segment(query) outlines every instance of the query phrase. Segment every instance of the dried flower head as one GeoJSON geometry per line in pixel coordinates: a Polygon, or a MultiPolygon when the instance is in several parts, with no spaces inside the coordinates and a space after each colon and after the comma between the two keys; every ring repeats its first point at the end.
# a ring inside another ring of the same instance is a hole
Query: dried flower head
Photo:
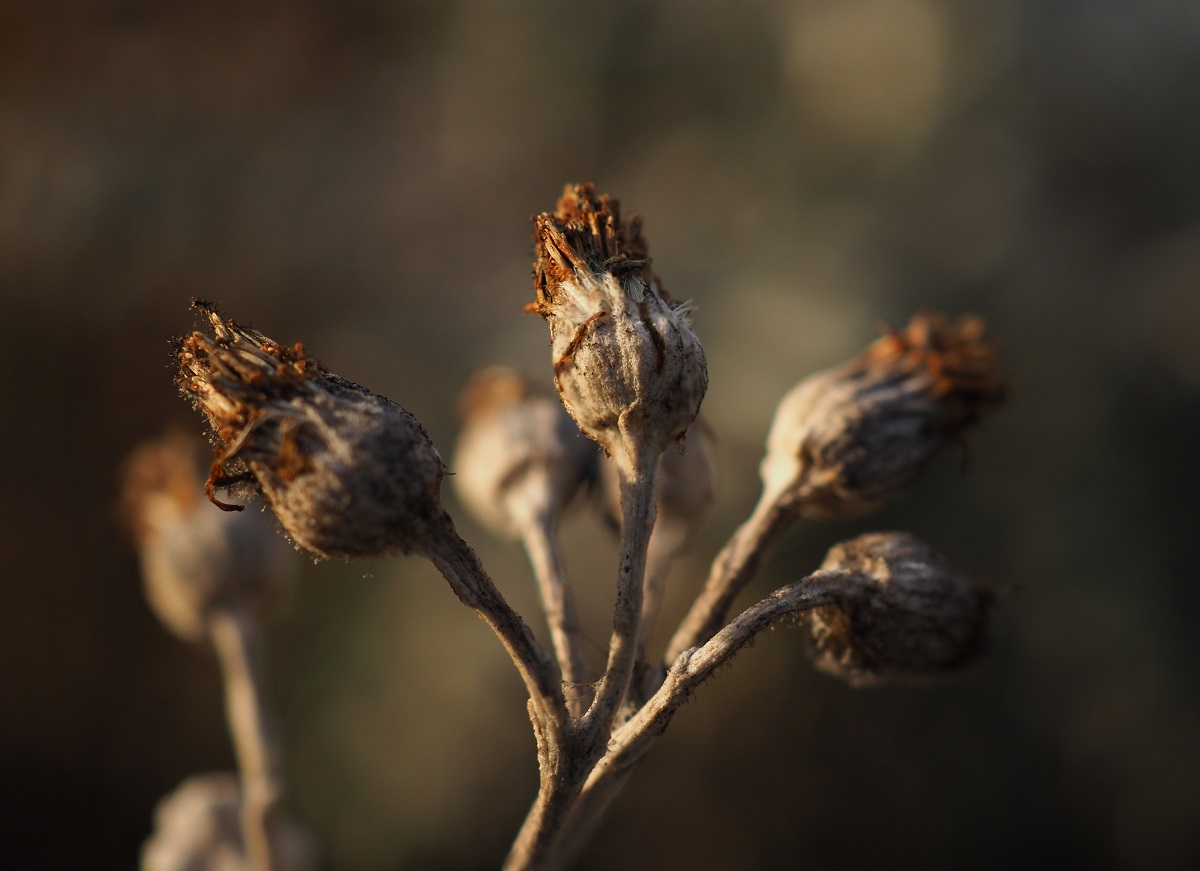
{"type": "Polygon", "coordinates": [[[240,607],[255,613],[264,613],[285,593],[293,578],[294,555],[277,533],[272,522],[262,513],[228,514],[211,510],[203,496],[204,464],[202,460],[202,442],[177,432],[139,446],[126,461],[123,477],[122,510],[138,547],[147,598],[156,615],[173,633],[187,640],[198,640],[206,635],[209,614],[216,608],[240,607]]]}
{"type": "Polygon", "coordinates": [[[920,540],[906,533],[893,532],[864,535],[832,547],[821,570],[853,573],[867,583],[847,583],[846,596],[839,604],[817,608],[807,614],[818,667],[855,685],[868,685],[891,680],[939,676],[962,668],[977,659],[985,644],[993,598],[989,591],[955,573],[942,556],[920,540]]]}
{"type": "Polygon", "coordinates": [[[444,466],[421,423],[398,404],[324,370],[299,344],[287,348],[260,333],[221,318],[211,303],[195,302],[214,334],[196,331],[178,341],[179,388],[207,416],[219,454],[206,487],[211,499],[223,509],[237,509],[218,501],[213,492],[223,487],[240,496],[260,493],[289,536],[301,546],[321,556],[366,557],[421,549],[428,520],[440,514],[439,492],[444,466]]]}
{"type": "Polygon", "coordinates": [[[782,502],[813,518],[840,519],[861,516],[902,495],[941,445],[958,440],[963,431],[999,408],[1006,391],[997,371],[996,348],[986,339],[984,321],[970,314],[953,320],[939,313],[920,312],[900,331],[890,329],[865,351],[841,367],[817,373],[801,382],[781,400],[770,432],[761,471],[765,485],[782,502]]]}
{"type": "MultiPolygon", "coordinates": [[[[160,801],[155,810],[155,831],[142,848],[141,871],[190,871],[195,868],[210,871],[244,871],[247,867],[239,818],[241,802],[241,791],[236,777],[229,772],[191,776],[160,801]]],[[[274,837],[276,865],[280,871],[313,871],[317,866],[317,851],[314,838],[307,830],[291,820],[280,820],[274,837]]]]}
{"type": "Polygon", "coordinates": [[[617,200],[597,193],[591,184],[567,185],[554,213],[544,213],[534,218],[536,255],[534,282],[537,300],[525,308],[546,318],[550,327],[556,383],[564,404],[580,428],[620,464],[646,453],[655,458],[669,443],[681,437],[696,416],[708,385],[705,355],[688,322],[686,306],[674,305],[653,274],[639,219],[622,220],[617,200]]]}
{"type": "Polygon", "coordinates": [[[461,404],[462,429],[455,453],[453,482],[462,501],[479,522],[495,534],[509,538],[519,538],[531,523],[553,523],[578,489],[590,477],[598,451],[592,442],[584,438],[559,401],[546,393],[535,391],[526,379],[505,367],[489,367],[476,374],[465,389],[461,404]]]}

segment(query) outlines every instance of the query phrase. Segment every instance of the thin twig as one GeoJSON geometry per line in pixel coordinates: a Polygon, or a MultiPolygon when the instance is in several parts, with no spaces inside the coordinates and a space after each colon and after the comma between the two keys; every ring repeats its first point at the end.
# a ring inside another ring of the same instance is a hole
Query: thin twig
{"type": "Polygon", "coordinates": [[[226,694],[227,717],[237,756],[241,781],[241,826],[248,864],[252,871],[273,871],[278,866],[272,839],[282,795],[280,764],[281,754],[272,723],[272,716],[265,698],[260,629],[256,618],[237,608],[216,610],[209,619],[209,631],[222,667],[226,694]]]}
{"type": "Polygon", "coordinates": [[[509,606],[487,573],[474,550],[459,536],[449,515],[444,513],[429,523],[425,544],[425,554],[443,576],[462,603],[475,610],[491,627],[513,660],[530,696],[535,727],[546,730],[552,748],[567,731],[570,723],[563,694],[561,673],[556,662],[537,641],[529,627],[518,613],[509,606]]]}
{"type": "Polygon", "coordinates": [[[751,516],[739,527],[714,561],[704,588],[667,645],[662,668],[675,661],[684,650],[704,644],[721,628],[736,597],[755,577],[767,553],[795,518],[794,511],[781,503],[774,491],[765,489],[751,516]]]}
{"type": "Polygon", "coordinates": [[[581,713],[583,693],[588,677],[581,632],[576,612],[572,591],[566,576],[557,539],[550,519],[543,515],[530,519],[524,526],[522,539],[536,578],[554,649],[565,682],[568,709],[574,717],[581,713]]]}
{"type": "Polygon", "coordinates": [[[616,602],[614,607],[613,630],[606,670],[598,685],[595,698],[581,722],[586,742],[596,749],[596,758],[603,754],[614,719],[628,689],[638,647],[643,602],[647,552],[656,512],[654,485],[658,456],[635,455],[619,466],[621,501],[623,516],[616,602]]]}

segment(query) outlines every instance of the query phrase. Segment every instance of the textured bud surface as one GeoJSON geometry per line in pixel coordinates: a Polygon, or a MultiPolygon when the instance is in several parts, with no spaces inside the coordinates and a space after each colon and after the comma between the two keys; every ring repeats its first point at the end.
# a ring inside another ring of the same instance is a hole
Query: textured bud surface
{"type": "Polygon", "coordinates": [[[938,313],[916,314],[904,331],[889,331],[846,365],[807,377],[783,398],[774,418],[761,471],[764,483],[807,516],[841,520],[863,515],[902,495],[941,445],[958,439],[964,430],[999,408],[1005,388],[996,371],[996,349],[986,340],[983,321],[970,315],[951,320],[938,313]]]}
{"type": "Polygon", "coordinates": [[[197,302],[214,335],[197,332],[180,340],[177,352],[180,390],[207,416],[220,454],[207,485],[211,499],[227,509],[212,493],[217,488],[232,488],[235,493],[259,492],[290,537],[301,546],[321,556],[371,557],[397,551],[407,554],[422,545],[427,521],[440,511],[439,493],[444,464],[421,424],[400,405],[326,371],[298,345],[286,348],[257,332],[222,319],[211,305],[197,302]]]}
{"type": "Polygon", "coordinates": [[[832,547],[821,570],[851,572],[871,581],[865,584],[847,584],[847,595],[840,604],[813,609],[808,615],[817,664],[821,668],[858,686],[890,680],[931,676],[951,672],[972,662],[982,651],[987,634],[992,598],[989,592],[955,573],[940,554],[918,539],[904,532],[867,534],[832,547]]]}
{"type": "Polygon", "coordinates": [[[262,614],[278,600],[292,580],[294,555],[276,532],[274,523],[260,511],[235,514],[213,511],[204,499],[200,442],[178,433],[140,445],[127,460],[123,478],[122,508],[138,546],[147,598],[156,615],[173,633],[187,640],[198,640],[206,635],[208,615],[213,608],[234,606],[262,614]]]}
{"type": "Polygon", "coordinates": [[[534,391],[520,375],[502,367],[489,367],[474,376],[464,393],[461,410],[463,426],[455,453],[453,482],[459,497],[480,523],[496,535],[517,539],[533,519],[556,517],[590,475],[598,452],[594,443],[584,437],[555,397],[534,391]]]}
{"type": "Polygon", "coordinates": [[[537,300],[526,308],[545,317],[550,327],[556,383],[565,406],[583,432],[598,442],[610,456],[642,449],[656,456],[672,441],[682,436],[697,414],[708,384],[704,353],[689,324],[685,306],[674,306],[652,271],[639,219],[622,220],[617,201],[586,184],[567,186],[555,212],[535,217],[536,261],[533,274],[537,300]]]}

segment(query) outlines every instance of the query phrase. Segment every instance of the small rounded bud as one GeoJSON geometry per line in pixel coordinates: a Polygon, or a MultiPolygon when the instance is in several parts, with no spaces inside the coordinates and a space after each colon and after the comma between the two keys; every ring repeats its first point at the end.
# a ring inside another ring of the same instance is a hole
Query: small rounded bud
{"type": "Polygon", "coordinates": [[[123,478],[122,509],[138,546],[147,599],[159,620],[178,637],[193,641],[204,638],[212,609],[236,607],[263,614],[291,587],[295,556],[275,531],[274,524],[262,513],[229,514],[212,510],[203,497],[203,469],[201,443],[178,432],[139,446],[126,461],[123,478]]]}
{"type": "MultiPolygon", "coordinates": [[[[224,772],[192,776],[159,802],[155,810],[155,831],[142,847],[141,871],[191,871],[198,868],[207,871],[243,871],[247,868],[239,819],[242,792],[234,774],[224,772]]],[[[317,851],[314,837],[294,821],[283,819],[273,833],[275,864],[281,871],[313,871],[317,866],[317,851]]]]}
{"type": "Polygon", "coordinates": [[[655,457],[671,442],[681,437],[695,418],[708,385],[705,355],[687,319],[687,306],[674,305],[653,273],[638,217],[623,222],[617,201],[586,184],[566,187],[555,213],[544,213],[534,219],[537,260],[533,271],[537,300],[525,308],[545,317],[550,327],[556,383],[563,402],[580,429],[620,463],[645,453],[655,457]]]}
{"type": "Polygon", "coordinates": [[[461,404],[462,429],[455,453],[453,483],[460,498],[479,523],[498,536],[514,539],[520,537],[531,522],[553,522],[591,474],[598,451],[594,443],[585,438],[555,397],[534,391],[526,379],[504,367],[490,367],[476,374],[464,392],[461,404]]]}
{"type": "Polygon", "coordinates": [[[428,521],[441,513],[439,490],[445,466],[420,422],[398,404],[324,370],[299,344],[286,348],[260,333],[223,319],[209,303],[195,302],[214,335],[197,331],[178,341],[179,387],[208,418],[219,454],[206,488],[215,504],[230,511],[240,508],[218,502],[213,490],[224,487],[239,495],[260,494],[294,542],[318,555],[352,558],[418,551],[425,539],[428,521]]]}
{"type": "Polygon", "coordinates": [[[807,613],[818,667],[855,685],[867,685],[892,680],[937,676],[962,668],[976,659],[984,648],[992,602],[991,593],[954,572],[942,556],[920,540],[904,532],[866,534],[831,548],[821,570],[853,573],[859,582],[847,582],[845,597],[838,604],[817,608],[807,613]]]}
{"type": "Polygon", "coordinates": [[[801,382],[779,403],[760,470],[766,487],[805,516],[826,519],[847,519],[867,514],[904,493],[941,445],[957,440],[965,430],[999,408],[1005,388],[996,370],[996,349],[986,340],[983,320],[969,315],[953,321],[941,314],[921,312],[901,331],[890,331],[847,364],[814,375],[801,382]]]}

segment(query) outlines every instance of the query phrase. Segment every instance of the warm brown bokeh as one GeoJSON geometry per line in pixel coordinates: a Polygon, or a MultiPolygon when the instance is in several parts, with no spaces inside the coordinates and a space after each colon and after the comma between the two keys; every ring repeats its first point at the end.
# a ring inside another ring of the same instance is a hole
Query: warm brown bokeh
{"type": "MultiPolygon", "coordinates": [[[[858,0],[569,4],[367,0],[201,4],[101,1],[0,4],[0,443],[7,466],[1,485],[0,774],[10,801],[4,867],[129,869],[150,829],[153,805],[191,774],[231,767],[215,660],[160,629],[142,599],[135,555],[116,519],[117,466],[133,445],[177,422],[200,438],[203,424],[172,387],[170,340],[193,327],[188,298],[197,296],[413,411],[446,455],[456,436],[455,401],[471,370],[497,360],[550,379],[545,326],[519,310],[530,298],[530,216],[552,208],[565,183],[590,181],[642,216],[673,298],[692,299],[712,378],[703,411],[721,436],[718,504],[691,557],[677,565],[660,627],[664,633],[757,493],[756,466],[775,401],[805,373],[840,362],[923,305],[985,317],[1014,385],[1008,407],[974,434],[964,456],[944,455],[909,496],[861,523],[804,525],[789,536],[756,592],[812,570],[831,543],[869,530],[910,529],[964,571],[1006,589],[991,658],[969,679],[938,689],[851,690],[811,670],[798,634],[777,630],[699,693],[624,793],[585,868],[974,867],[1183,867],[1200,863],[1200,636],[1191,625],[1200,603],[1192,558],[1200,423],[1200,170],[1196,93],[1200,32],[1191,0],[1147,4],[858,0]]],[[[306,565],[291,613],[272,627],[274,689],[286,729],[292,808],[321,838],[329,869],[495,868],[535,790],[534,755],[518,679],[494,640],[423,561],[306,565]]],[[[566,540],[595,661],[601,658],[616,566],[612,542],[584,510],[567,518],[566,540]]],[[[532,616],[535,596],[523,555],[472,527],[447,491],[447,503],[515,606],[532,616]]]]}

